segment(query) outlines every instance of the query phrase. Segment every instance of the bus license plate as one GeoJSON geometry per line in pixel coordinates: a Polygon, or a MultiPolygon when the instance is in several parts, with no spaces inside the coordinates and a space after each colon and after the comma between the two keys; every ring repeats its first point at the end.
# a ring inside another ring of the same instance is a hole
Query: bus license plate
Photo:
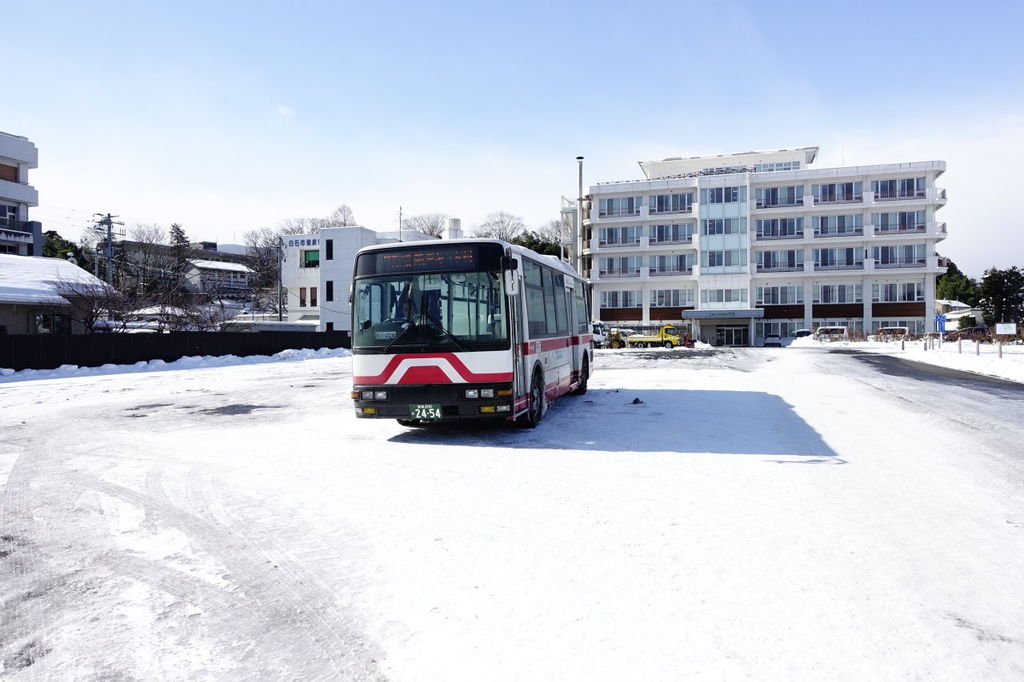
{"type": "Polygon", "coordinates": [[[434,420],[441,419],[441,404],[414,404],[410,406],[410,415],[412,419],[429,420],[434,420]]]}

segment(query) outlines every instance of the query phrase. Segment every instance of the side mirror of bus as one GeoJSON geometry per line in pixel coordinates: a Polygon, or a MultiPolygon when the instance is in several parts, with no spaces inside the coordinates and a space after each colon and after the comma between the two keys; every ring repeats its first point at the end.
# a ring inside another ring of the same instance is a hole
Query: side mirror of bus
{"type": "Polygon", "coordinates": [[[509,295],[513,296],[518,295],[519,291],[518,284],[518,279],[514,270],[504,270],[504,280],[506,292],[509,295]]]}

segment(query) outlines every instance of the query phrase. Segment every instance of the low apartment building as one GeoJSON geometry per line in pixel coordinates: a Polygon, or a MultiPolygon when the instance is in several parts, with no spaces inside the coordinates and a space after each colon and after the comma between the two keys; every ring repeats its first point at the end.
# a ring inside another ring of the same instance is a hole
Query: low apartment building
{"type": "Polygon", "coordinates": [[[946,224],[936,220],[936,213],[946,202],[946,193],[934,183],[946,168],[943,161],[811,169],[818,147],[639,162],[646,179],[603,183],[589,187],[580,247],[582,269],[593,284],[595,317],[610,324],[641,325],[667,321],[688,323],[696,337],[717,345],[758,345],[768,333],[788,337],[797,329],[841,325],[854,334],[867,334],[882,326],[905,326],[919,333],[934,330],[935,278],[946,269],[936,254],[936,244],[946,237],[946,224]]]}
{"type": "Polygon", "coordinates": [[[38,151],[34,144],[26,138],[0,132],[0,254],[32,256],[42,256],[43,239],[41,223],[29,220],[29,208],[38,206],[38,192],[29,184],[28,171],[38,167],[38,151]]]}

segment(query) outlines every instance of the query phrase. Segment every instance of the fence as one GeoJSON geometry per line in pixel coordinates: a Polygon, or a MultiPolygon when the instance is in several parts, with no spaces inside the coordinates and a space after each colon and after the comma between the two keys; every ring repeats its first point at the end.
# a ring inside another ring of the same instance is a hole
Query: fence
{"type": "Polygon", "coordinates": [[[108,364],[133,364],[140,361],[161,360],[169,362],[185,356],[258,355],[270,355],[290,349],[351,348],[349,332],[292,332],[276,331],[255,333],[235,332],[179,332],[142,334],[40,335],[0,335],[0,367],[17,370],[30,369],[53,369],[65,364],[92,367],[108,364]]]}

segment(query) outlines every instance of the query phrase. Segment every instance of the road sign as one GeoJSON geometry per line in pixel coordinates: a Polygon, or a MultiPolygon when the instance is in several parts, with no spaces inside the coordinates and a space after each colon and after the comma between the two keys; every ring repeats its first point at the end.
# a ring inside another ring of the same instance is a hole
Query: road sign
{"type": "Polygon", "coordinates": [[[945,332],[945,328],[946,316],[942,314],[939,314],[934,317],[936,324],[936,330],[940,332],[945,332]]]}

